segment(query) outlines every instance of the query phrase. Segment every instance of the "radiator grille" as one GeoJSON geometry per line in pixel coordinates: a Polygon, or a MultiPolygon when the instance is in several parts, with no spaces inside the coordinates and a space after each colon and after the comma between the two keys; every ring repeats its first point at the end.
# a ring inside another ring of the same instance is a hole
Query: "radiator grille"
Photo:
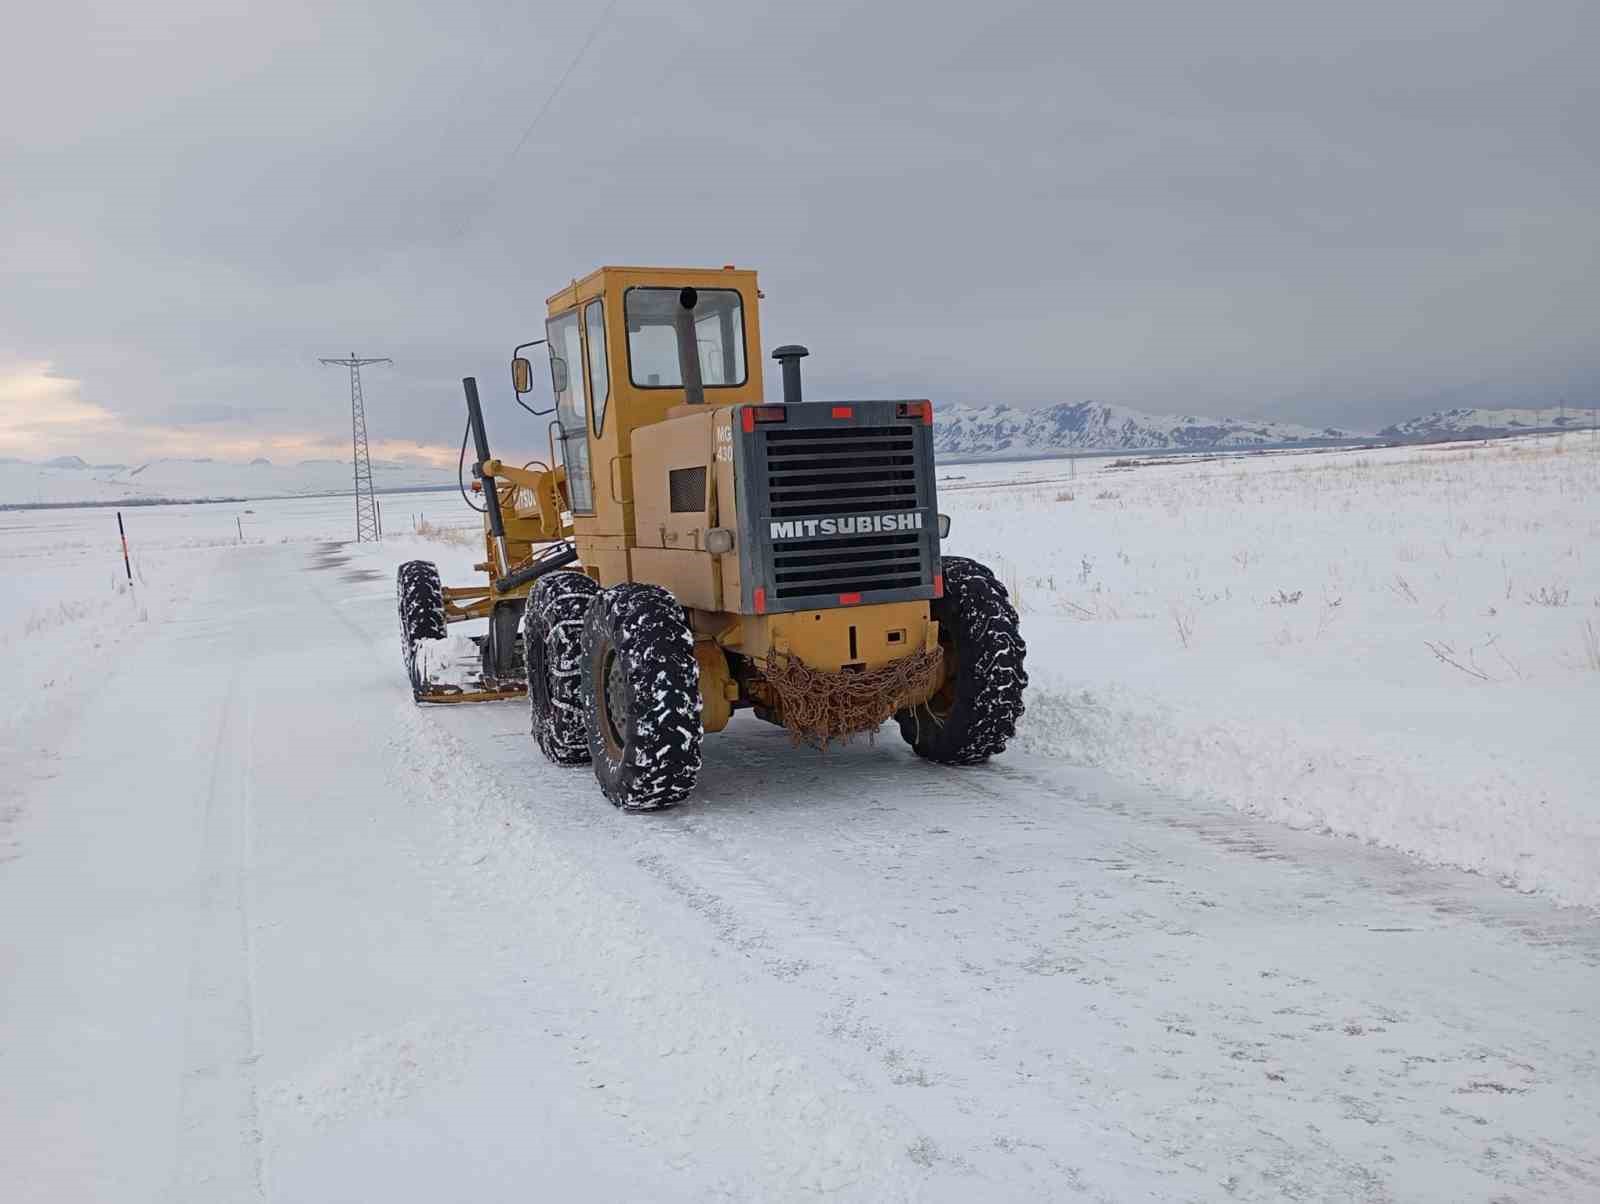
{"type": "Polygon", "coordinates": [[[670,511],[674,513],[694,513],[706,510],[706,493],[707,471],[704,466],[669,470],[669,495],[670,511]]]}
{"type": "MultiPolygon", "coordinates": [[[[824,428],[768,428],[764,431],[769,515],[775,520],[914,510],[918,507],[916,428],[907,425],[824,428]]],[[[928,581],[923,533],[912,531],[857,537],[820,538],[779,542],[773,549],[774,592],[777,599],[918,587],[928,581]]]]}

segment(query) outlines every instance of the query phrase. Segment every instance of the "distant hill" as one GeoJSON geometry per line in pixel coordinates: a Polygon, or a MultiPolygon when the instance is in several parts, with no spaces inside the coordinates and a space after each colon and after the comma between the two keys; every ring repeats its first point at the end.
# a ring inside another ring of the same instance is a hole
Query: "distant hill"
{"type": "MultiPolygon", "coordinates": [[[[1445,409],[1394,424],[1375,434],[1261,419],[1152,413],[1107,403],[1077,402],[1032,409],[1009,406],[935,406],[935,453],[946,459],[1027,459],[1077,452],[1220,450],[1357,441],[1375,438],[1409,440],[1486,438],[1537,430],[1588,428],[1589,410],[1568,410],[1563,421],[1557,409],[1445,409]]],[[[0,505],[255,498],[348,492],[352,486],[349,460],[317,458],[279,466],[260,456],[246,465],[204,459],[161,459],[134,466],[93,464],[69,454],[42,463],[0,458],[0,505]]],[[[380,491],[454,487],[455,469],[377,460],[373,464],[374,486],[380,491]]]]}
{"type": "Polygon", "coordinates": [[[1316,428],[1290,423],[1257,419],[1154,414],[1104,402],[1062,403],[1039,409],[1020,409],[1003,405],[980,407],[954,405],[935,409],[934,444],[939,455],[978,458],[1024,458],[1070,451],[1171,450],[1254,447],[1323,441],[1342,441],[1363,437],[1338,428],[1316,428]]]}
{"type": "Polygon", "coordinates": [[[1462,407],[1440,410],[1385,427],[1380,433],[1382,437],[1412,439],[1443,438],[1484,438],[1537,430],[1583,429],[1589,427],[1593,419],[1589,410],[1546,408],[1539,409],[1517,408],[1490,409],[1462,407]]]}

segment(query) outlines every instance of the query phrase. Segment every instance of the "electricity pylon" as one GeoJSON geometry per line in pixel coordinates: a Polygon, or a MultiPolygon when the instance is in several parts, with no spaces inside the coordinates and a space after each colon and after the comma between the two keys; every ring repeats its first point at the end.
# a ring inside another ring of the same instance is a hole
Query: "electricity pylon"
{"type": "Polygon", "coordinates": [[[376,364],[393,364],[390,358],[359,358],[353,352],[349,358],[320,358],[322,364],[347,366],[350,374],[354,485],[356,512],[356,542],[376,541],[380,535],[373,487],[360,372],[362,366],[376,364]]]}

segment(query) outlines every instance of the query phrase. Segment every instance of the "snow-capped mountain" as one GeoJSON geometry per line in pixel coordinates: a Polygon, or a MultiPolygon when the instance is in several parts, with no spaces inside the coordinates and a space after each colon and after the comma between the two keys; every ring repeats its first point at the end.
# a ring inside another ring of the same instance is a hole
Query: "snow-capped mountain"
{"type": "Polygon", "coordinates": [[[1591,410],[1567,409],[1563,411],[1560,407],[1483,409],[1462,407],[1440,410],[1391,425],[1380,432],[1383,437],[1412,439],[1449,437],[1476,438],[1496,436],[1520,431],[1588,428],[1594,420],[1591,410]]]}
{"type": "Polygon", "coordinates": [[[1093,402],[1065,403],[1038,409],[1020,409],[1002,405],[979,407],[957,405],[935,408],[934,446],[939,455],[979,458],[1017,458],[1080,450],[1235,448],[1357,438],[1349,432],[1335,428],[1318,428],[1268,420],[1153,414],[1117,405],[1093,402]]]}

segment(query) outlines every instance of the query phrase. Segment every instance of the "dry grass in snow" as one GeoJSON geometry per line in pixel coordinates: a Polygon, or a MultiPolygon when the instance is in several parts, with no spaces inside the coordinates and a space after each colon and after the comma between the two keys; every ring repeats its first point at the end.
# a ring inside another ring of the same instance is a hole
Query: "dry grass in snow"
{"type": "Polygon", "coordinates": [[[1023,742],[1036,749],[1143,777],[1177,791],[1201,791],[1294,824],[1381,842],[1429,860],[1464,866],[1568,902],[1600,905],[1600,765],[1580,724],[1600,711],[1595,630],[1600,626],[1600,445],[1584,434],[1488,444],[1170,461],[1080,470],[1073,487],[1017,480],[1017,466],[966,467],[963,485],[940,495],[956,523],[947,550],[991,561],[1019,598],[1035,684],[1023,742]]]}

